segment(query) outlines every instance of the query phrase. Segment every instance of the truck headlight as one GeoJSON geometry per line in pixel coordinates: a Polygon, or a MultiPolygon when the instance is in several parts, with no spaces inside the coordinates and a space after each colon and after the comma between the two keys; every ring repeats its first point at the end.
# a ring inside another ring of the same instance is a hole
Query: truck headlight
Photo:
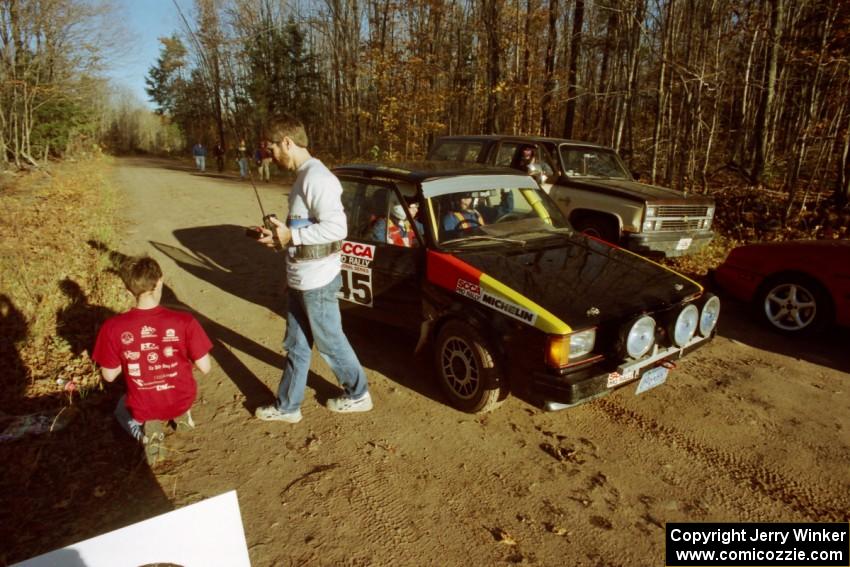
{"type": "Polygon", "coordinates": [[[641,357],[649,351],[655,342],[655,332],[656,322],[651,316],[645,315],[636,320],[629,328],[625,338],[625,345],[627,354],[631,357],[636,359],[641,357]]]}
{"type": "Polygon", "coordinates": [[[692,339],[697,329],[700,318],[699,310],[695,305],[689,304],[680,311],[674,323],[671,335],[676,346],[683,347],[692,339]]]}
{"type": "Polygon", "coordinates": [[[719,316],[721,303],[717,296],[712,295],[705,301],[700,315],[699,326],[699,331],[702,336],[707,337],[712,333],[717,323],[719,316]]]}
{"type": "Polygon", "coordinates": [[[565,335],[554,335],[549,337],[546,362],[548,366],[555,368],[563,368],[569,365],[570,360],[574,360],[590,353],[594,349],[596,329],[593,328],[565,335]]]}
{"type": "Polygon", "coordinates": [[[646,218],[656,217],[657,210],[655,207],[647,207],[646,212],[646,218]]]}

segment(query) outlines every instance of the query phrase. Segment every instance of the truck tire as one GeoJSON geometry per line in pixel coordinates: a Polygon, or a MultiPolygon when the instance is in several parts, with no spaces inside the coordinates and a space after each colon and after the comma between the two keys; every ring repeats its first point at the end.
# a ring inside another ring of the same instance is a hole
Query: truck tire
{"type": "Polygon", "coordinates": [[[574,229],[583,234],[600,239],[613,244],[619,244],[620,239],[619,226],[615,219],[601,215],[583,215],[576,220],[573,224],[574,229]]]}

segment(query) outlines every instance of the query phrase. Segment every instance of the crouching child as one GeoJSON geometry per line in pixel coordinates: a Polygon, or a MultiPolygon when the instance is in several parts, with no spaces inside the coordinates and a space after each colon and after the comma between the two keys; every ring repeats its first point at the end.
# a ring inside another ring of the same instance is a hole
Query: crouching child
{"type": "Polygon", "coordinates": [[[120,374],[124,374],[127,391],[119,400],[114,413],[120,424],[130,435],[144,446],[148,463],[153,465],[165,457],[164,437],[166,425],[176,430],[195,428],[190,411],[197,395],[197,385],[193,375],[193,365],[205,375],[211,368],[209,352],[213,346],[196,319],[189,313],[170,309],[160,306],[163,284],[161,267],[150,257],[135,257],[125,262],[120,269],[120,275],[127,289],[135,298],[135,307],[106,321],[98,333],[92,357],[101,367],[101,376],[108,382],[114,381],[120,374]]]}

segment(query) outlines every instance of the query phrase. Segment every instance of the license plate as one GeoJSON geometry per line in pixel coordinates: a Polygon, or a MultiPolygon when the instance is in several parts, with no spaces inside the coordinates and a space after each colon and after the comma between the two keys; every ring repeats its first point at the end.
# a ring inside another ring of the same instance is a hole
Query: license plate
{"type": "Polygon", "coordinates": [[[638,385],[635,393],[640,394],[664,383],[668,374],[668,368],[663,366],[659,366],[649,370],[643,374],[638,385]]]}
{"type": "Polygon", "coordinates": [[[678,242],[676,246],[676,250],[685,250],[689,248],[692,242],[692,238],[681,238],[678,242]]]}

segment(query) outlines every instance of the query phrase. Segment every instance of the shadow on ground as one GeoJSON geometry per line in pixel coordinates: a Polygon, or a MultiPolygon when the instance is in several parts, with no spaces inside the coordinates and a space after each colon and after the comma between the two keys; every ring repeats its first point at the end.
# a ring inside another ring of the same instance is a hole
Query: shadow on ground
{"type": "Polygon", "coordinates": [[[759,323],[751,306],[727,296],[722,296],[722,310],[718,330],[719,335],[758,349],[766,350],[844,372],[850,372],[850,356],[847,351],[850,340],[850,330],[837,327],[828,328],[822,333],[814,336],[790,337],[778,333],[759,323]]]}
{"type": "MultiPolygon", "coordinates": [[[[122,431],[113,417],[113,409],[124,388],[120,385],[86,392],[85,397],[56,391],[38,396],[28,395],[29,376],[15,345],[27,336],[27,323],[8,297],[0,295],[0,366],[3,370],[4,387],[0,417],[0,460],[3,464],[0,489],[0,565],[18,562],[128,525],[171,510],[171,505],[145,461],[140,447],[122,431]]],[[[92,347],[98,325],[113,312],[104,306],[92,304],[76,282],[66,278],[57,284],[71,302],[57,314],[57,334],[65,338],[76,356],[92,347]]]]}

